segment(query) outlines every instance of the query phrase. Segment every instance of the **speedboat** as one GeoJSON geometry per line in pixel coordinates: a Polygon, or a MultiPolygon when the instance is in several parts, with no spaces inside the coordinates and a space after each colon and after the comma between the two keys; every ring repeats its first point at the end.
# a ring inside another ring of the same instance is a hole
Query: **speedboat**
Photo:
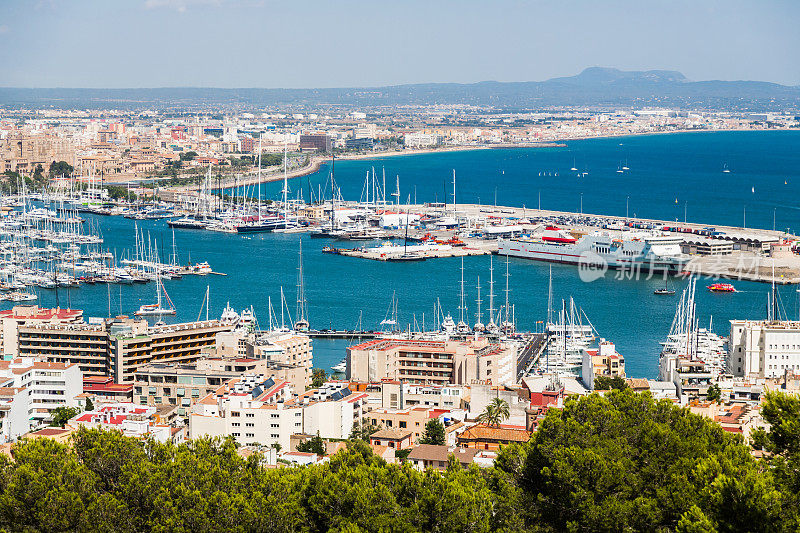
{"type": "Polygon", "coordinates": [[[735,288],[732,284],[728,283],[717,283],[707,286],[707,289],[712,292],[725,292],[730,293],[737,292],[735,288]]]}

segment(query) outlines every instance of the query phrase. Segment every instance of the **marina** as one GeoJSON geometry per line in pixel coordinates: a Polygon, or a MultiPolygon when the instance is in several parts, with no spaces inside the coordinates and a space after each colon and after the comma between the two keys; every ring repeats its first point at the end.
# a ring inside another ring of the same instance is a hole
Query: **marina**
{"type": "MultiPolygon", "coordinates": [[[[439,308],[456,316],[459,306],[459,262],[464,255],[465,303],[474,313],[478,278],[486,300],[490,257],[504,237],[540,235],[551,225],[584,235],[594,232],[625,235],[653,231],[705,242],[721,241],[720,236],[736,236],[737,244],[780,239],[786,232],[716,225],[712,236],[708,224],[608,215],[474,203],[414,202],[424,189],[419,184],[406,186],[417,193],[397,206],[398,195],[384,194],[383,176],[374,162],[337,162],[337,196],[331,200],[330,171],[324,164],[318,174],[309,176],[311,185],[329,183],[324,203],[315,205],[298,201],[301,184],[288,180],[288,190],[283,183],[262,184],[262,198],[273,198],[269,214],[308,221],[292,229],[262,232],[210,231],[168,223],[183,220],[210,220],[221,215],[219,198],[190,209],[175,203],[171,218],[128,218],[89,211],[81,212],[84,227],[101,229],[104,248],[127,269],[163,274],[162,283],[174,304],[175,316],[163,316],[163,321],[195,320],[208,286],[212,314],[222,312],[221,302],[228,301],[240,308],[254,305],[256,316],[268,316],[264,308],[268,295],[276,298],[282,285],[289,292],[296,276],[299,241],[303,242],[307,315],[322,367],[337,365],[353,331],[381,331],[382,303],[396,292],[401,330],[431,329],[439,308]],[[188,268],[171,277],[166,269],[147,267],[147,234],[151,234],[150,253],[172,261],[171,245],[174,230],[180,265],[190,264],[196,276],[186,276],[188,268]],[[344,253],[332,254],[323,252],[346,248],[353,237],[366,238],[358,247],[371,250],[366,256],[412,256],[414,265],[402,266],[403,261],[361,261],[344,253]],[[336,235],[330,218],[333,211],[348,218],[351,231],[336,235]],[[370,190],[367,202],[364,174],[355,179],[352,167],[368,170],[370,190]],[[424,282],[408,284],[409,275],[424,282]],[[208,266],[190,263],[200,257],[208,266]],[[431,256],[417,260],[423,250],[431,256]],[[212,276],[219,271],[234,275],[212,276]],[[391,237],[391,246],[381,243],[391,237]]],[[[659,345],[671,316],[669,296],[653,294],[666,284],[661,274],[636,280],[611,272],[590,283],[582,283],[577,266],[552,264],[554,294],[579,301],[600,335],[613,340],[621,353],[626,353],[630,376],[657,374],[659,345]],[[616,318],[620,308],[626,317],[650,316],[632,331],[616,318]]],[[[36,291],[39,305],[78,305],[94,316],[130,313],[154,302],[154,289],[135,281],[110,291],[99,283],[36,291]]],[[[546,319],[549,263],[509,256],[510,287],[516,321],[521,331],[540,331],[546,319]]],[[[758,317],[765,285],[751,283],[746,272],[730,300],[714,302],[715,323],[721,324],[740,313],[758,317]]],[[[468,152],[421,156],[429,173],[439,165],[457,165],[459,160],[494,161],[499,152],[484,150],[477,154],[468,152]]],[[[756,253],[739,250],[734,255],[693,257],[696,264],[714,263],[702,273],[726,275],[740,263],[740,257],[755,257],[756,253]]],[[[235,208],[258,216],[257,203],[242,200],[258,196],[257,187],[241,190],[238,203],[229,196],[227,212],[235,208]]],[[[791,258],[775,259],[777,284],[794,280],[791,258]]],[[[469,197],[458,189],[476,189],[468,171],[458,171],[457,197],[469,197]]],[[[501,153],[548,159],[556,154],[517,149],[501,153]]],[[[767,260],[754,279],[771,282],[772,261],[767,260]]],[[[793,313],[797,306],[794,290],[786,284],[784,300],[793,313]]],[[[686,282],[680,277],[668,278],[670,289],[682,291],[686,282]]],[[[714,296],[710,291],[698,291],[698,301],[714,296]]],[[[496,257],[495,268],[505,268],[505,256],[496,257]]],[[[452,168],[444,182],[452,193],[452,168]]],[[[153,207],[141,206],[136,210],[145,213],[153,207]]],[[[607,147],[606,139],[592,142],[607,147]]]]}

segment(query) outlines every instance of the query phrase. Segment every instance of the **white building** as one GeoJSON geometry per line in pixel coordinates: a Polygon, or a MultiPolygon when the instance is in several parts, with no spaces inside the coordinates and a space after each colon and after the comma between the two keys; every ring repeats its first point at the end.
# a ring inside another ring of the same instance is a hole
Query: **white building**
{"type": "Polygon", "coordinates": [[[284,449],[289,449],[291,436],[298,433],[317,434],[324,438],[348,438],[352,432],[354,425],[361,420],[367,395],[363,393],[352,393],[344,384],[330,383],[319,389],[311,390],[299,395],[294,393],[290,382],[267,379],[262,375],[248,375],[230,381],[195,404],[190,418],[189,433],[190,439],[202,436],[221,437],[232,435],[238,443],[246,445],[265,445],[278,444],[284,449]]]}
{"type": "Polygon", "coordinates": [[[0,361],[0,415],[2,422],[1,434],[6,441],[12,440],[44,424],[50,417],[53,410],[60,407],[78,407],[78,397],[83,391],[83,378],[78,364],[52,363],[35,361],[31,358],[18,358],[11,361],[0,361]]]}
{"type": "Polygon", "coordinates": [[[181,442],[182,438],[174,438],[175,435],[183,435],[183,428],[174,428],[167,424],[158,424],[156,419],[157,408],[153,406],[144,406],[131,403],[116,403],[105,405],[95,410],[81,413],[69,421],[69,425],[74,427],[83,426],[93,429],[114,430],[121,431],[127,437],[142,438],[149,435],[159,442],[167,442],[171,440],[176,443],[181,442]]]}
{"type": "Polygon", "coordinates": [[[418,148],[421,147],[436,146],[441,144],[442,140],[441,136],[422,132],[412,132],[404,135],[404,143],[406,147],[418,148]]]}
{"type": "Polygon", "coordinates": [[[787,373],[800,373],[800,321],[764,321],[732,320],[727,364],[729,373],[734,375],[752,379],[780,377],[787,373]]]}

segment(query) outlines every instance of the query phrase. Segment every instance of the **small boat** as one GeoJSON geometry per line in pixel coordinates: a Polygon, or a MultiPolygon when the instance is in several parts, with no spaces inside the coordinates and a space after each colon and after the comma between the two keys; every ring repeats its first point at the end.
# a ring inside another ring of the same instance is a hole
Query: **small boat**
{"type": "Polygon", "coordinates": [[[729,173],[730,171],[726,162],[723,167],[722,173],[729,173]]]}
{"type": "Polygon", "coordinates": [[[405,262],[424,261],[426,258],[420,255],[409,253],[404,254],[395,256],[388,256],[385,260],[392,262],[405,262]]]}
{"type": "Polygon", "coordinates": [[[177,219],[167,221],[168,226],[172,228],[191,229],[204,229],[208,224],[206,221],[187,216],[177,219]]]}
{"type": "Polygon", "coordinates": [[[725,292],[730,293],[737,292],[735,288],[732,284],[728,283],[717,283],[707,286],[707,289],[712,292],[725,292]]]}
{"type": "Polygon", "coordinates": [[[15,292],[17,291],[4,294],[0,299],[9,301],[13,302],[32,301],[37,299],[37,295],[25,292],[15,292]]]}
{"type": "Polygon", "coordinates": [[[346,359],[343,359],[337,364],[331,367],[331,371],[332,370],[336,373],[345,373],[347,367],[346,363],[346,359]]]}
{"type": "Polygon", "coordinates": [[[139,310],[134,313],[135,316],[155,316],[160,317],[168,315],[172,316],[176,314],[176,309],[165,289],[161,280],[160,274],[156,276],[157,304],[144,304],[140,306],[139,310]],[[165,309],[162,305],[162,290],[169,307],[165,309]]]}
{"type": "Polygon", "coordinates": [[[668,283],[668,282],[665,278],[665,286],[662,288],[656,289],[653,294],[660,295],[673,295],[677,292],[674,289],[670,289],[668,283]]]}

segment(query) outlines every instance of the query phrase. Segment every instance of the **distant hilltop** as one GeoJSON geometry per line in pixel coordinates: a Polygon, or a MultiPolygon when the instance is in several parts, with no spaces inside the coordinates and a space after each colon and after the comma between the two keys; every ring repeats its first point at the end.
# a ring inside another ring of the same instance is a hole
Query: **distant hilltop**
{"type": "Polygon", "coordinates": [[[296,107],[331,107],[372,108],[405,105],[470,105],[510,110],[532,110],[557,107],[575,107],[598,108],[661,106],[697,109],[748,111],[800,110],[800,87],[755,81],[690,81],[681,72],[664,70],[624,71],[613,68],[591,67],[574,76],[554,78],[538,82],[504,82],[488,81],[468,84],[448,83],[410,84],[380,87],[300,89],[238,88],[144,88],[138,89],[0,88],[0,107],[58,108],[181,109],[207,109],[215,106],[231,108],[291,106],[296,107]]]}

